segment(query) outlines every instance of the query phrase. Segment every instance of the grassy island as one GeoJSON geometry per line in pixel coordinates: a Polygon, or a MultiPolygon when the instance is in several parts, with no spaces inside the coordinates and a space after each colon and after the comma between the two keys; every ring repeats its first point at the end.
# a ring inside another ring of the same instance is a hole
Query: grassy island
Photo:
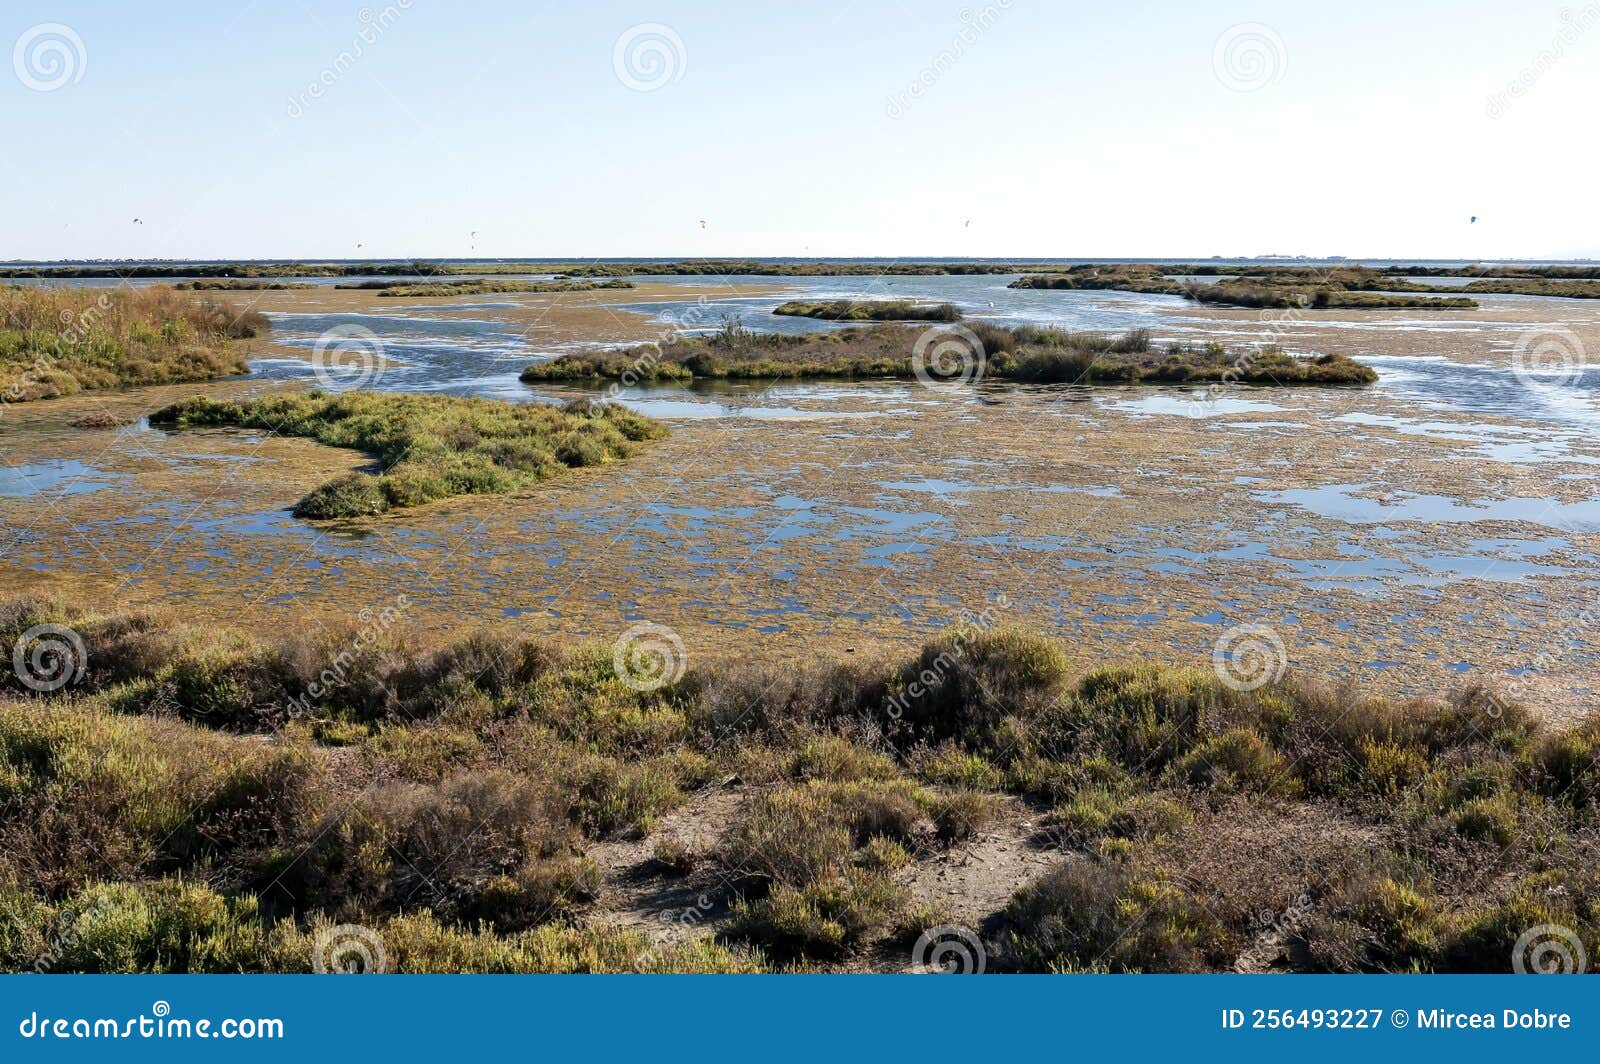
{"type": "Polygon", "coordinates": [[[1529,295],[1546,297],[1590,299],[1600,298],[1600,281],[1533,278],[1475,279],[1458,290],[1472,293],[1529,295]]]}
{"type": "Polygon", "coordinates": [[[316,285],[306,282],[288,282],[246,278],[235,279],[214,279],[185,281],[173,285],[174,290],[185,291],[277,291],[314,289],[316,285]]]}
{"type": "Polygon", "coordinates": [[[1409,293],[1457,292],[1461,290],[1419,285],[1359,267],[1320,270],[1280,268],[1248,271],[1241,276],[1227,276],[1213,283],[1188,283],[1173,278],[1186,268],[1131,264],[1078,266],[1059,273],[1030,274],[1013,281],[1008,287],[1021,289],[1112,290],[1183,296],[1196,302],[1233,307],[1298,309],[1475,309],[1478,302],[1463,296],[1414,295],[1409,293]]]}
{"type": "Polygon", "coordinates": [[[790,301],[780,305],[772,312],[779,315],[802,316],[823,320],[853,322],[896,321],[918,321],[951,322],[962,320],[963,315],[954,305],[946,303],[925,303],[906,300],[872,300],[866,301],[836,300],[819,302],[790,301]]]}
{"type": "Polygon", "coordinates": [[[596,465],[633,455],[639,443],[666,435],[660,423],[614,404],[578,402],[559,407],[540,403],[518,404],[497,400],[357,391],[334,395],[315,392],[236,402],[194,397],[151,414],[150,424],[176,428],[237,427],[311,438],[325,444],[361,450],[374,456],[382,469],[378,474],[352,473],[324,484],[299,501],[294,515],[310,519],[363,517],[467,494],[506,494],[577,467],[596,465]]]}
{"type": "Polygon", "coordinates": [[[1366,384],[1378,379],[1373,370],[1343,355],[1329,354],[1302,360],[1275,349],[1230,352],[1220,345],[1153,347],[1143,330],[1120,337],[1029,327],[1010,329],[984,324],[941,331],[892,325],[799,335],[755,333],[732,324],[711,335],[686,337],[662,344],[570,354],[526,367],[520,378],[525,382],[627,380],[637,382],[698,379],[837,378],[949,378],[969,380],[976,376],[1036,383],[1168,383],[1230,381],[1257,384],[1366,384]]]}
{"type": "Polygon", "coordinates": [[[334,286],[341,289],[359,289],[376,290],[379,297],[426,297],[507,293],[551,293],[576,292],[609,289],[632,289],[634,284],[623,279],[599,282],[535,282],[508,280],[465,279],[456,281],[417,283],[402,281],[374,281],[334,286]]]}

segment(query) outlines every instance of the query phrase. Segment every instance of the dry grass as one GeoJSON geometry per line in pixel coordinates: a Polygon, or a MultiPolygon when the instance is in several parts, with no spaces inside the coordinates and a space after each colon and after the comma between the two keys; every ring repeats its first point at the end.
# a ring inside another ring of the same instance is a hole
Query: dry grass
{"type": "Polygon", "coordinates": [[[15,402],[72,395],[82,391],[210,379],[244,373],[248,370],[243,352],[233,341],[264,335],[269,325],[264,315],[223,302],[187,298],[161,287],[136,289],[0,287],[0,401],[15,402]]]}
{"type": "Polygon", "coordinates": [[[1212,672],[1134,664],[1082,669],[1051,642],[1016,631],[955,634],[906,659],[796,668],[783,675],[716,666],[642,693],[613,674],[609,646],[566,650],[485,632],[427,649],[392,631],[261,638],[147,615],[94,615],[48,599],[0,604],[0,646],[40,623],[71,626],[87,651],[81,680],[54,693],[36,694],[8,672],[0,704],[0,967],[29,970],[46,951],[59,971],[304,971],[316,931],[341,920],[374,928],[404,971],[754,971],[772,964],[871,966],[930,914],[912,896],[1004,817],[1011,842],[1026,819],[1059,865],[981,919],[991,969],[1033,971],[1507,971],[1517,937],[1537,923],[1566,926],[1592,951],[1600,944],[1600,719],[1554,733],[1478,688],[1402,704],[1288,678],[1247,694],[1224,687],[1212,672]],[[694,852],[638,842],[643,860],[726,914],[709,930],[651,951],[642,937],[593,925],[607,887],[590,847],[648,835],[660,817],[719,780],[743,804],[715,803],[722,842],[694,852]]]}

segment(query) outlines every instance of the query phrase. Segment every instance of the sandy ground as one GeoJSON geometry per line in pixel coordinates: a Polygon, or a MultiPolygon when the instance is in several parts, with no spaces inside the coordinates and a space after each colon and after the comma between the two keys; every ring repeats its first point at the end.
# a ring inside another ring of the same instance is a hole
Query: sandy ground
{"type": "MultiPolygon", "coordinates": [[[[604,841],[589,845],[584,852],[599,865],[603,878],[597,897],[584,911],[583,922],[594,926],[619,927],[644,933],[658,946],[673,945],[720,930],[728,921],[741,886],[719,875],[715,856],[729,825],[736,822],[744,805],[761,792],[735,781],[709,786],[662,820],[646,839],[604,841]],[[688,857],[692,867],[677,870],[660,864],[653,855],[665,843],[688,857]]],[[[1004,799],[992,824],[966,843],[949,850],[932,843],[917,850],[909,864],[893,876],[908,892],[908,909],[937,913],[944,923],[977,931],[992,923],[1018,888],[1058,864],[1062,854],[1037,836],[1039,813],[1015,798],[1004,799]]],[[[823,969],[860,972],[913,972],[918,962],[915,946],[885,933],[861,944],[850,960],[841,966],[820,965],[823,969]]]]}

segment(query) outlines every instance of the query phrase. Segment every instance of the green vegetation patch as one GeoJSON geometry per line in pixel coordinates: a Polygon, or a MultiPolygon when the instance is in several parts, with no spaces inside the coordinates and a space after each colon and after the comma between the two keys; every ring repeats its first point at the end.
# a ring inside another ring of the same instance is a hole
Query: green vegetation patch
{"type": "Polygon", "coordinates": [[[1368,384],[1378,379],[1374,370],[1339,353],[1300,359],[1275,348],[1230,351],[1221,345],[1153,347],[1142,329],[1119,337],[1032,327],[1007,328],[981,323],[953,328],[946,333],[894,325],[797,335],[755,333],[731,322],[714,335],[682,337],[664,344],[570,354],[525,368],[523,382],[628,380],[635,382],[712,379],[819,378],[912,378],[970,380],[983,377],[1040,383],[1168,383],[1229,381],[1254,384],[1368,384]]]}
{"type": "Polygon", "coordinates": [[[240,278],[238,279],[219,279],[184,281],[172,286],[176,291],[272,291],[313,289],[315,285],[305,282],[285,282],[240,278]]]}
{"type": "Polygon", "coordinates": [[[821,302],[792,301],[781,304],[772,312],[779,315],[808,317],[822,320],[856,322],[883,321],[919,321],[952,322],[962,320],[963,316],[959,309],[949,303],[931,304],[906,300],[884,301],[865,301],[837,300],[821,302]]]}
{"type": "Polygon", "coordinates": [[[1533,278],[1521,279],[1476,280],[1469,283],[1462,290],[1473,293],[1530,295],[1546,297],[1591,299],[1600,298],[1600,281],[1568,280],[1533,278]]]}
{"type": "Polygon", "coordinates": [[[1242,282],[1222,282],[1217,284],[1187,287],[1182,294],[1197,302],[1234,307],[1313,310],[1332,309],[1405,309],[1450,310],[1475,309],[1480,305],[1472,298],[1456,296],[1401,295],[1361,290],[1348,290],[1335,286],[1296,287],[1284,285],[1269,286],[1242,282]]]}
{"type": "MultiPolygon", "coordinates": [[[[1031,274],[1014,280],[1008,287],[1022,289],[1111,290],[1182,296],[1197,302],[1226,306],[1283,309],[1474,309],[1479,305],[1472,299],[1458,295],[1438,296],[1393,293],[1455,292],[1460,290],[1419,285],[1361,267],[1329,269],[1289,268],[1259,268],[1239,270],[1241,276],[1224,277],[1215,283],[1188,283],[1175,278],[1195,268],[1138,264],[1075,266],[1061,272],[1031,274]]],[[[1206,271],[1215,275],[1220,267],[1206,271]]]]}
{"type": "Polygon", "coordinates": [[[328,482],[304,497],[294,508],[295,516],[313,519],[363,517],[465,494],[506,494],[577,467],[596,465],[630,456],[641,442],[666,435],[662,424],[614,404],[578,402],[559,407],[437,395],[353,392],[336,395],[313,392],[238,402],[193,397],[152,414],[151,424],[184,428],[233,426],[311,438],[328,445],[362,450],[375,456],[383,469],[380,474],[352,473],[328,482]]]}

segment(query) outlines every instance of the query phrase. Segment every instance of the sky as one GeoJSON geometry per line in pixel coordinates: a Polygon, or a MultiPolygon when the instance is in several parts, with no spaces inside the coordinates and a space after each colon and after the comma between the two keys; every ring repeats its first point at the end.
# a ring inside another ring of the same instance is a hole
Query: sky
{"type": "Polygon", "coordinates": [[[1308,3],[818,0],[803,4],[463,0],[219,0],[149,3],[8,0],[0,11],[0,47],[11,45],[12,70],[0,69],[0,259],[726,256],[1191,257],[1291,254],[1491,260],[1600,256],[1594,102],[1600,99],[1600,2],[1308,3]]]}

